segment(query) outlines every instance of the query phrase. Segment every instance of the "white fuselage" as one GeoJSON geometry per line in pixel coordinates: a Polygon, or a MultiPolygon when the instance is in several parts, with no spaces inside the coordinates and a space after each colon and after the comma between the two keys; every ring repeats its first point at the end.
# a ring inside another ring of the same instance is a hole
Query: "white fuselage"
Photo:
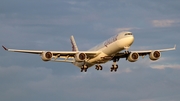
{"type": "MultiPolygon", "coordinates": [[[[112,37],[98,45],[89,50],[90,51],[97,51],[101,53],[99,54],[95,57],[87,60],[85,64],[89,67],[90,67],[96,64],[100,64],[105,63],[113,58],[113,56],[119,52],[125,49],[125,47],[130,47],[134,41],[134,38],[131,32],[124,32],[120,33],[112,37]]],[[[80,67],[85,63],[83,62],[76,62],[73,64],[79,67],[80,67]]]]}

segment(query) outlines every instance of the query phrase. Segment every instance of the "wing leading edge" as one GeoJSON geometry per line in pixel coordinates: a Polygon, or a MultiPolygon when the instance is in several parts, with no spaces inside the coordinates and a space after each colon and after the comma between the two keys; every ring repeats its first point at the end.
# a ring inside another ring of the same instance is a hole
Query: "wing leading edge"
{"type": "Polygon", "coordinates": [[[57,56],[61,58],[65,58],[69,57],[67,58],[71,57],[72,58],[73,56],[74,58],[77,53],[84,53],[89,57],[91,58],[97,55],[98,54],[100,53],[97,51],[54,51],[40,50],[25,50],[13,49],[9,49],[4,46],[2,46],[4,50],[12,52],[26,53],[35,54],[40,54],[40,55],[44,52],[50,52],[54,55],[52,56],[57,56]]]}
{"type": "Polygon", "coordinates": [[[127,58],[128,57],[130,53],[138,53],[140,57],[141,56],[144,56],[149,54],[154,51],[164,52],[174,50],[176,49],[176,45],[175,44],[173,48],[162,49],[154,50],[137,51],[132,51],[127,54],[128,53],[121,52],[116,54],[113,59],[116,58],[127,58]]]}

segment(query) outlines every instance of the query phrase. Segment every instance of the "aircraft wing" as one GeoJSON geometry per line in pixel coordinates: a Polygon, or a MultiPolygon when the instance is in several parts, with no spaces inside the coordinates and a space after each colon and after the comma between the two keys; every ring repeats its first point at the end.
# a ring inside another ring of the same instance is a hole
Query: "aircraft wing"
{"type": "Polygon", "coordinates": [[[116,58],[127,58],[128,57],[130,53],[134,53],[134,52],[139,54],[139,56],[144,56],[149,54],[154,51],[165,52],[166,51],[175,50],[176,49],[176,45],[172,48],[163,49],[151,50],[137,51],[132,51],[128,53],[122,52],[116,54],[113,59],[116,58]]]}
{"type": "MultiPolygon", "coordinates": [[[[84,53],[88,56],[86,57],[92,58],[96,56],[96,55],[100,53],[97,51],[54,51],[40,50],[25,50],[13,49],[9,49],[4,46],[1,46],[5,49],[4,50],[12,52],[26,53],[35,54],[40,54],[40,55],[44,52],[51,52],[53,56],[53,57],[58,58],[74,58],[77,53],[84,53]]],[[[64,61],[56,61],[59,62],[66,62],[64,61]]]]}

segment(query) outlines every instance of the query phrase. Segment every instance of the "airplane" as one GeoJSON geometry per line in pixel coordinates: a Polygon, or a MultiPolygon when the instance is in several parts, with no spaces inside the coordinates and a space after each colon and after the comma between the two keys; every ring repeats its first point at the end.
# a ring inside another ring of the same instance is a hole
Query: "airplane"
{"type": "Polygon", "coordinates": [[[134,41],[134,37],[132,33],[133,32],[121,32],[105,41],[90,49],[86,51],[79,51],[77,45],[73,36],[70,37],[70,39],[72,46],[72,51],[56,51],[36,50],[25,50],[13,49],[9,49],[4,46],[1,46],[5,49],[4,50],[12,52],[28,53],[33,54],[38,54],[40,55],[42,60],[45,61],[64,62],[71,63],[80,68],[81,72],[87,72],[87,69],[95,65],[95,69],[98,70],[103,70],[103,67],[100,65],[109,61],[113,61],[112,67],[110,69],[111,72],[116,72],[118,68],[117,61],[118,63],[119,59],[124,58],[130,62],[136,62],[140,56],[145,57],[143,56],[149,55],[149,59],[153,61],[158,60],[161,56],[161,52],[169,51],[171,50],[175,50],[176,48],[176,44],[173,48],[161,49],[155,50],[135,51],[128,51],[128,50],[133,43],[134,41]]]}

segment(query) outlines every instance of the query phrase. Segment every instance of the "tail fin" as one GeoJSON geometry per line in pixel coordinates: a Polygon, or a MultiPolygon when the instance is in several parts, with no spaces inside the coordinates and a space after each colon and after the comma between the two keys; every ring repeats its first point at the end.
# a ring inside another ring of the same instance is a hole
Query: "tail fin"
{"type": "Polygon", "coordinates": [[[70,39],[71,41],[72,47],[72,51],[79,51],[74,38],[72,35],[70,39]]]}

